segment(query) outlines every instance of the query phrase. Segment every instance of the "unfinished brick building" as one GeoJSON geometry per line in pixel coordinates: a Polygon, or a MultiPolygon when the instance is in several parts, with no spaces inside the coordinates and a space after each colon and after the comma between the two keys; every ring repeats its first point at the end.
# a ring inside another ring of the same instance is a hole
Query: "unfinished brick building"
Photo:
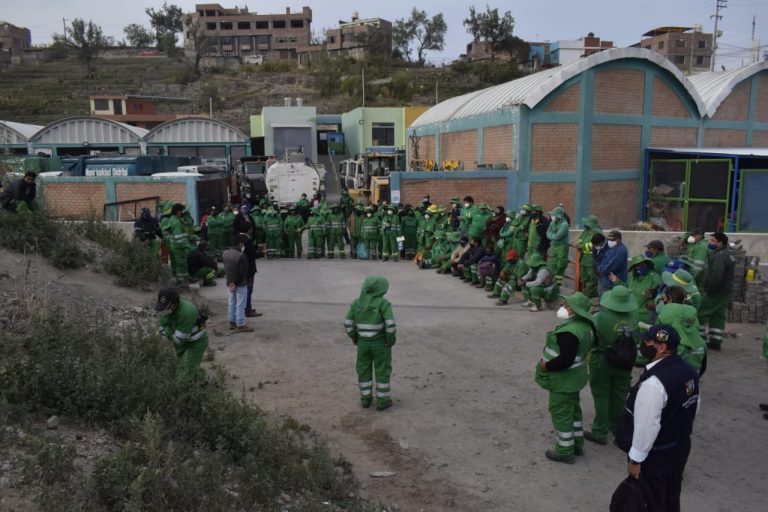
{"type": "Polygon", "coordinates": [[[445,204],[452,195],[471,194],[477,199],[514,208],[530,201],[549,209],[561,202],[574,219],[592,213],[598,215],[604,225],[625,226],[645,216],[644,191],[649,147],[765,147],[768,142],[768,63],[759,63],[736,71],[703,74],[690,80],[671,62],[655,52],[637,48],[623,48],[601,52],[565,66],[549,69],[511,82],[450,99],[431,108],[414,122],[409,130],[409,161],[431,160],[439,164],[446,160],[461,160],[464,172],[403,172],[392,178],[393,196],[414,205],[424,193],[431,193],[432,200],[445,204]]]}

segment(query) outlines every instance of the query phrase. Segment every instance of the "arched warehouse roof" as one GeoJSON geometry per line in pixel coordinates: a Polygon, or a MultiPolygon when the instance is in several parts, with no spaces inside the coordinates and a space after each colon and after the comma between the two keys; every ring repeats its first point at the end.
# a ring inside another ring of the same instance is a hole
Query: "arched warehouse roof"
{"type": "Polygon", "coordinates": [[[640,48],[618,48],[600,52],[566,65],[545,70],[502,84],[447,100],[433,107],[419,117],[410,127],[415,127],[485,114],[507,107],[523,105],[533,108],[552,92],[572,78],[592,68],[609,62],[627,59],[638,59],[651,62],[667,71],[678,80],[696,105],[701,116],[706,112],[705,104],[691,82],[685,76],[672,62],[655,52],[640,48]]]}
{"type": "Polygon", "coordinates": [[[82,144],[85,140],[90,144],[138,144],[148,132],[146,129],[136,127],[103,118],[81,116],[83,117],[70,117],[56,121],[46,126],[32,137],[31,141],[37,144],[82,144]]]}
{"type": "Polygon", "coordinates": [[[145,139],[148,144],[165,143],[244,143],[250,140],[248,136],[230,124],[208,118],[182,118],[165,122],[157,126],[146,134],[145,139]]]}
{"type": "Polygon", "coordinates": [[[44,126],[19,123],[7,121],[0,121],[0,143],[6,144],[17,145],[26,144],[32,136],[43,128],[44,126]]]}
{"type": "Polygon", "coordinates": [[[713,72],[699,73],[689,76],[689,80],[693,85],[706,106],[706,115],[710,117],[714,116],[717,110],[722,103],[740,83],[761,71],[768,70],[768,61],[763,61],[739,69],[722,72],[713,72]]]}

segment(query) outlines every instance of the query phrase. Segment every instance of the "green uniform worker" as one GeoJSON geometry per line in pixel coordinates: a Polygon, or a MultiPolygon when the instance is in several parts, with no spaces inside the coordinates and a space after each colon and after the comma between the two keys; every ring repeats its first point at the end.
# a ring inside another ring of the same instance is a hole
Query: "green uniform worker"
{"type": "Polygon", "coordinates": [[[364,241],[369,252],[369,259],[374,260],[378,259],[378,244],[380,240],[380,226],[379,219],[374,215],[373,208],[369,206],[365,208],[365,217],[363,218],[361,232],[363,241],[364,241]]]}
{"type": "Polygon", "coordinates": [[[254,206],[254,208],[251,212],[250,216],[253,223],[253,229],[254,235],[253,242],[255,246],[266,244],[265,216],[261,209],[257,206],[254,206]]]}
{"type": "Polygon", "coordinates": [[[499,239],[497,242],[497,248],[501,255],[507,255],[509,251],[514,250],[514,240],[515,232],[519,223],[515,212],[507,211],[506,214],[506,221],[499,233],[499,239]]]}
{"type": "MultiPolygon", "coordinates": [[[[687,271],[683,269],[679,269],[674,272],[662,272],[662,283],[668,287],[678,286],[682,288],[687,293],[685,302],[693,306],[699,311],[702,301],[701,295],[692,275],[687,271]]],[[[659,304],[663,299],[663,294],[657,294],[656,301],[657,309],[659,304]]]]}
{"type": "Polygon", "coordinates": [[[346,258],[344,241],[345,223],[345,218],[340,205],[333,205],[326,217],[328,225],[327,238],[327,259],[333,259],[337,253],[342,260],[346,258]]]}
{"type": "Polygon", "coordinates": [[[342,212],[344,220],[346,220],[353,213],[354,203],[347,189],[343,189],[341,194],[340,203],[340,208],[342,212]]]}
{"type": "Polygon", "coordinates": [[[222,235],[223,236],[221,249],[223,252],[224,249],[233,245],[234,237],[233,224],[236,217],[231,204],[227,204],[221,215],[222,235]]]}
{"type": "Polygon", "coordinates": [[[665,254],[663,242],[659,240],[651,240],[646,246],[646,250],[644,255],[652,260],[655,271],[660,275],[665,267],[670,263],[670,258],[665,254]]]}
{"type": "Polygon", "coordinates": [[[267,212],[264,222],[267,248],[267,256],[269,259],[281,257],[282,252],[282,241],[281,237],[283,228],[282,229],[282,224],[278,211],[270,208],[267,212]]]}
{"type": "Polygon", "coordinates": [[[519,217],[514,239],[514,248],[518,255],[519,261],[524,261],[527,252],[529,231],[531,219],[531,204],[524,204],[520,211],[518,212],[519,217]]]}
{"type": "Polygon", "coordinates": [[[602,229],[598,222],[597,216],[591,215],[582,218],[583,231],[577,240],[577,250],[579,254],[579,275],[581,290],[588,298],[597,297],[597,278],[593,262],[592,243],[591,241],[593,236],[598,233],[602,233],[602,229]]]}
{"type": "Polygon", "coordinates": [[[475,212],[470,213],[470,217],[469,234],[470,238],[479,237],[483,246],[487,245],[488,240],[486,238],[486,227],[488,220],[493,217],[493,212],[487,203],[481,203],[475,212]]]}
{"type": "Polygon", "coordinates": [[[401,232],[405,239],[404,242],[404,255],[407,260],[412,260],[415,256],[418,243],[417,240],[418,226],[419,224],[415,214],[412,208],[409,208],[406,212],[401,221],[401,232]]]}
{"type": "Polygon", "coordinates": [[[173,273],[178,283],[184,283],[189,279],[187,268],[187,254],[191,249],[191,245],[185,224],[182,219],[185,207],[179,203],[175,203],[171,209],[171,215],[163,220],[161,224],[164,239],[168,245],[169,256],[173,273]]]}
{"type": "Polygon", "coordinates": [[[388,289],[388,281],[383,276],[368,276],[364,282],[359,297],[353,301],[348,311],[344,322],[347,333],[357,347],[357,358],[356,367],[362,407],[367,408],[371,405],[374,375],[376,382],[376,406],[379,411],[385,409],[392,405],[390,393],[390,381],[392,361],[391,350],[396,341],[396,326],[391,304],[384,296],[388,289]]]}
{"type": "Polygon", "coordinates": [[[704,237],[704,233],[700,228],[691,230],[687,239],[687,255],[691,264],[691,273],[695,279],[697,286],[701,288],[701,274],[707,263],[709,254],[708,243],[704,237]]]}
{"type": "Polygon", "coordinates": [[[644,256],[636,256],[631,261],[628,271],[628,280],[627,287],[636,300],[638,306],[637,313],[637,320],[646,324],[653,324],[654,297],[656,297],[658,288],[663,284],[660,275],[655,272],[652,260],[644,256]]]}
{"type": "Polygon", "coordinates": [[[708,349],[720,350],[726,324],[727,310],[733,286],[734,274],[734,262],[728,248],[728,236],[721,232],[717,232],[712,234],[709,240],[709,246],[711,253],[706,267],[701,274],[701,289],[703,293],[700,307],[698,309],[701,334],[705,337],[707,326],[709,331],[708,349]]]}
{"type": "Polygon", "coordinates": [[[549,410],[557,439],[554,450],[548,450],[545,454],[548,459],[559,462],[572,463],[575,455],[582,455],[584,442],[582,424],[582,414],[579,397],[579,393],[588,382],[586,356],[593,342],[593,332],[589,310],[590,306],[589,299],[579,292],[564,298],[564,303],[557,313],[557,317],[565,321],[547,334],[543,357],[536,367],[535,380],[541,387],[549,392],[549,410]]]}
{"type": "Polygon", "coordinates": [[[551,221],[547,229],[546,235],[550,242],[549,255],[549,265],[554,274],[554,279],[558,284],[562,284],[562,280],[569,261],[569,226],[568,222],[565,218],[563,208],[559,206],[550,211],[551,221]]]}
{"type": "Polygon", "coordinates": [[[219,258],[223,247],[222,238],[222,231],[221,216],[214,208],[207,221],[207,232],[209,249],[215,258],[219,258]]]}
{"type": "Polygon", "coordinates": [[[535,252],[530,254],[527,263],[529,270],[518,282],[520,284],[524,301],[521,307],[530,307],[530,312],[536,312],[541,310],[542,306],[542,299],[549,302],[555,299],[559,292],[559,286],[554,281],[551,270],[547,266],[542,256],[535,252]]]}
{"type": "Polygon", "coordinates": [[[544,258],[546,258],[546,251],[541,251],[542,243],[542,234],[539,230],[539,224],[547,222],[543,215],[543,211],[541,206],[537,204],[532,204],[530,207],[531,211],[530,216],[530,220],[528,226],[527,251],[527,255],[538,254],[544,258]]]}
{"type": "Polygon", "coordinates": [[[706,344],[704,339],[699,332],[699,325],[696,308],[687,304],[673,303],[669,303],[664,305],[659,314],[658,319],[658,323],[672,325],[680,336],[680,343],[677,351],[679,356],[693,367],[697,372],[701,373],[701,368],[706,356],[706,344]]]}
{"type": "Polygon", "coordinates": [[[316,259],[321,257],[326,235],[327,227],[325,216],[321,215],[317,207],[310,209],[310,214],[307,225],[309,231],[308,244],[307,259],[316,259]]]}
{"type": "Polygon", "coordinates": [[[497,305],[502,305],[507,303],[509,299],[514,293],[518,279],[515,275],[518,265],[521,265],[514,250],[510,250],[505,257],[505,262],[500,272],[499,277],[494,284],[492,291],[487,298],[498,298],[497,305]]]}
{"type": "Polygon", "coordinates": [[[434,241],[429,245],[431,246],[423,251],[423,258],[419,263],[419,268],[424,269],[428,269],[441,263],[441,257],[444,257],[447,248],[451,245],[447,243],[447,234],[444,230],[439,230],[434,233],[434,241]]]}
{"type": "Polygon", "coordinates": [[[382,220],[381,226],[382,250],[382,260],[386,261],[391,258],[396,262],[399,261],[399,253],[397,239],[400,235],[400,220],[396,213],[396,208],[389,204],[385,209],[385,214],[382,220]]]}
{"type": "Polygon", "coordinates": [[[290,214],[286,219],[284,223],[284,230],[287,236],[288,245],[287,246],[288,257],[293,258],[302,258],[302,234],[305,228],[303,220],[296,208],[290,208],[289,212],[290,214]]]}
{"type": "Polygon", "coordinates": [[[209,343],[205,325],[205,318],[200,316],[197,308],[192,302],[180,298],[178,291],[171,288],[167,288],[159,291],[155,310],[160,312],[160,334],[172,342],[175,348],[177,361],[177,376],[190,379],[205,379],[205,372],[199,367],[209,343]]]}
{"type": "Polygon", "coordinates": [[[348,232],[350,236],[350,254],[353,259],[357,259],[357,254],[358,246],[361,241],[362,237],[361,233],[363,220],[364,209],[363,204],[359,202],[354,205],[353,212],[347,219],[346,223],[348,232]]]}
{"type": "Polygon", "coordinates": [[[590,431],[584,433],[587,440],[606,445],[608,432],[616,432],[618,419],[623,409],[631,381],[631,371],[612,366],[607,360],[606,355],[622,335],[632,336],[637,324],[636,312],[638,307],[636,300],[625,286],[619,285],[602,294],[600,298],[601,310],[593,316],[597,339],[589,355],[589,379],[591,392],[594,400],[595,416],[590,431]]]}
{"type": "Polygon", "coordinates": [[[472,220],[478,211],[478,207],[474,203],[474,199],[470,196],[465,196],[463,199],[464,203],[460,213],[460,224],[459,231],[462,233],[469,233],[470,227],[472,223],[472,220]]]}

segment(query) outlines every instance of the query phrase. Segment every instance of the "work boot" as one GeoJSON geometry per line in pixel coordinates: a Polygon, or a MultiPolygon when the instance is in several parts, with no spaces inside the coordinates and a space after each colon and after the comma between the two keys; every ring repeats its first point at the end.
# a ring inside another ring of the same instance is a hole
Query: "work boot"
{"type": "Polygon", "coordinates": [[[552,461],[565,463],[568,464],[572,464],[575,462],[575,458],[573,456],[569,457],[560,454],[553,450],[547,450],[545,453],[546,458],[552,461]]]}
{"type": "Polygon", "coordinates": [[[719,351],[721,350],[721,346],[720,343],[715,343],[710,341],[706,343],[708,349],[711,350],[719,351]]]}
{"type": "Polygon", "coordinates": [[[760,405],[759,403],[759,408],[761,411],[765,411],[768,412],[768,403],[761,403],[760,405]]]}
{"type": "Polygon", "coordinates": [[[255,310],[249,310],[251,311],[247,311],[245,316],[248,317],[259,317],[263,316],[263,313],[260,313],[255,310]]]}
{"type": "Polygon", "coordinates": [[[376,410],[381,411],[391,407],[392,403],[391,399],[387,399],[385,400],[381,400],[377,401],[376,410]]]}
{"type": "Polygon", "coordinates": [[[504,301],[500,299],[495,302],[496,307],[497,306],[504,306],[508,304],[507,301],[504,301]]]}
{"type": "Polygon", "coordinates": [[[362,399],[361,402],[361,407],[365,409],[367,409],[371,406],[372,400],[370,399],[364,400],[366,399],[362,399]]]}
{"type": "Polygon", "coordinates": [[[254,332],[254,330],[253,328],[246,325],[242,325],[244,326],[237,326],[235,330],[238,332],[243,333],[250,332],[254,332]]]}
{"type": "Polygon", "coordinates": [[[500,296],[495,294],[496,293],[492,293],[487,295],[488,298],[497,298],[500,296]]]}
{"type": "Polygon", "coordinates": [[[533,303],[529,301],[526,301],[521,304],[521,307],[526,308],[524,307],[529,307],[533,305],[533,303]]]}
{"type": "Polygon", "coordinates": [[[574,455],[579,456],[583,456],[584,454],[584,448],[582,447],[574,447],[574,455]]]}
{"type": "Polygon", "coordinates": [[[229,330],[234,330],[238,327],[237,326],[235,322],[229,322],[229,330]]]}
{"type": "Polygon", "coordinates": [[[540,310],[539,306],[538,308],[534,303],[534,305],[530,307],[529,311],[532,312],[539,312],[540,310]]]}
{"type": "Polygon", "coordinates": [[[584,439],[597,444],[602,445],[606,445],[608,440],[604,439],[600,439],[595,437],[591,431],[584,431],[583,434],[584,439]]]}

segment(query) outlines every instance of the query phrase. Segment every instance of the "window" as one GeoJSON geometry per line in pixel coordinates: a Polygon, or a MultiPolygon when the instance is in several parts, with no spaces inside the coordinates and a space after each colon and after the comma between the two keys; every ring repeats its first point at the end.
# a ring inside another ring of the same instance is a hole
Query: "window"
{"type": "Polygon", "coordinates": [[[303,28],[304,24],[303,20],[291,20],[290,23],[290,27],[293,28],[303,28]]]}
{"type": "Polygon", "coordinates": [[[676,64],[685,64],[685,56],[683,55],[674,55],[673,58],[673,62],[676,64]]]}
{"type": "Polygon", "coordinates": [[[257,36],[256,37],[256,44],[261,45],[269,45],[271,36],[269,35],[259,35],[257,36]]]}
{"type": "Polygon", "coordinates": [[[94,102],[94,110],[97,111],[108,111],[109,109],[109,100],[105,99],[95,99],[94,102]]]}
{"type": "Polygon", "coordinates": [[[703,56],[697,56],[696,59],[696,65],[699,66],[704,66],[705,62],[705,57],[703,56]]]}
{"type": "Polygon", "coordinates": [[[377,146],[391,146],[395,145],[394,139],[395,133],[394,123],[372,123],[372,145],[377,146]]]}
{"type": "Polygon", "coordinates": [[[249,36],[242,36],[238,37],[238,42],[240,46],[249,46],[250,44],[251,37],[249,36]]]}
{"type": "Polygon", "coordinates": [[[220,29],[223,30],[231,30],[233,29],[233,25],[232,22],[220,22],[220,29]]]}
{"type": "Polygon", "coordinates": [[[237,28],[240,30],[249,30],[251,26],[250,22],[248,21],[238,21],[237,24],[237,28]]]}
{"type": "Polygon", "coordinates": [[[658,44],[658,49],[663,49],[664,47],[664,41],[659,41],[658,44]]]}
{"type": "Polygon", "coordinates": [[[214,22],[207,22],[206,25],[206,30],[208,30],[212,31],[216,30],[216,23],[214,22]]]}
{"type": "Polygon", "coordinates": [[[328,36],[328,43],[333,44],[336,42],[336,38],[334,36],[330,36],[329,38],[328,36]]]}
{"type": "Polygon", "coordinates": [[[282,29],[286,28],[286,20],[273,20],[273,28],[278,29],[282,29]]]}
{"type": "Polygon", "coordinates": [[[269,22],[267,21],[256,21],[255,24],[255,28],[258,29],[268,29],[269,27],[269,22]]]}
{"type": "Polygon", "coordinates": [[[122,100],[116,99],[113,102],[114,114],[117,115],[122,115],[123,113],[122,104],[122,100]]]}
{"type": "Polygon", "coordinates": [[[685,48],[686,46],[686,41],[683,39],[677,39],[675,42],[675,47],[680,48],[685,48]]]}
{"type": "Polygon", "coordinates": [[[700,49],[704,49],[707,47],[706,40],[699,40],[698,43],[698,48],[700,49]]]}

